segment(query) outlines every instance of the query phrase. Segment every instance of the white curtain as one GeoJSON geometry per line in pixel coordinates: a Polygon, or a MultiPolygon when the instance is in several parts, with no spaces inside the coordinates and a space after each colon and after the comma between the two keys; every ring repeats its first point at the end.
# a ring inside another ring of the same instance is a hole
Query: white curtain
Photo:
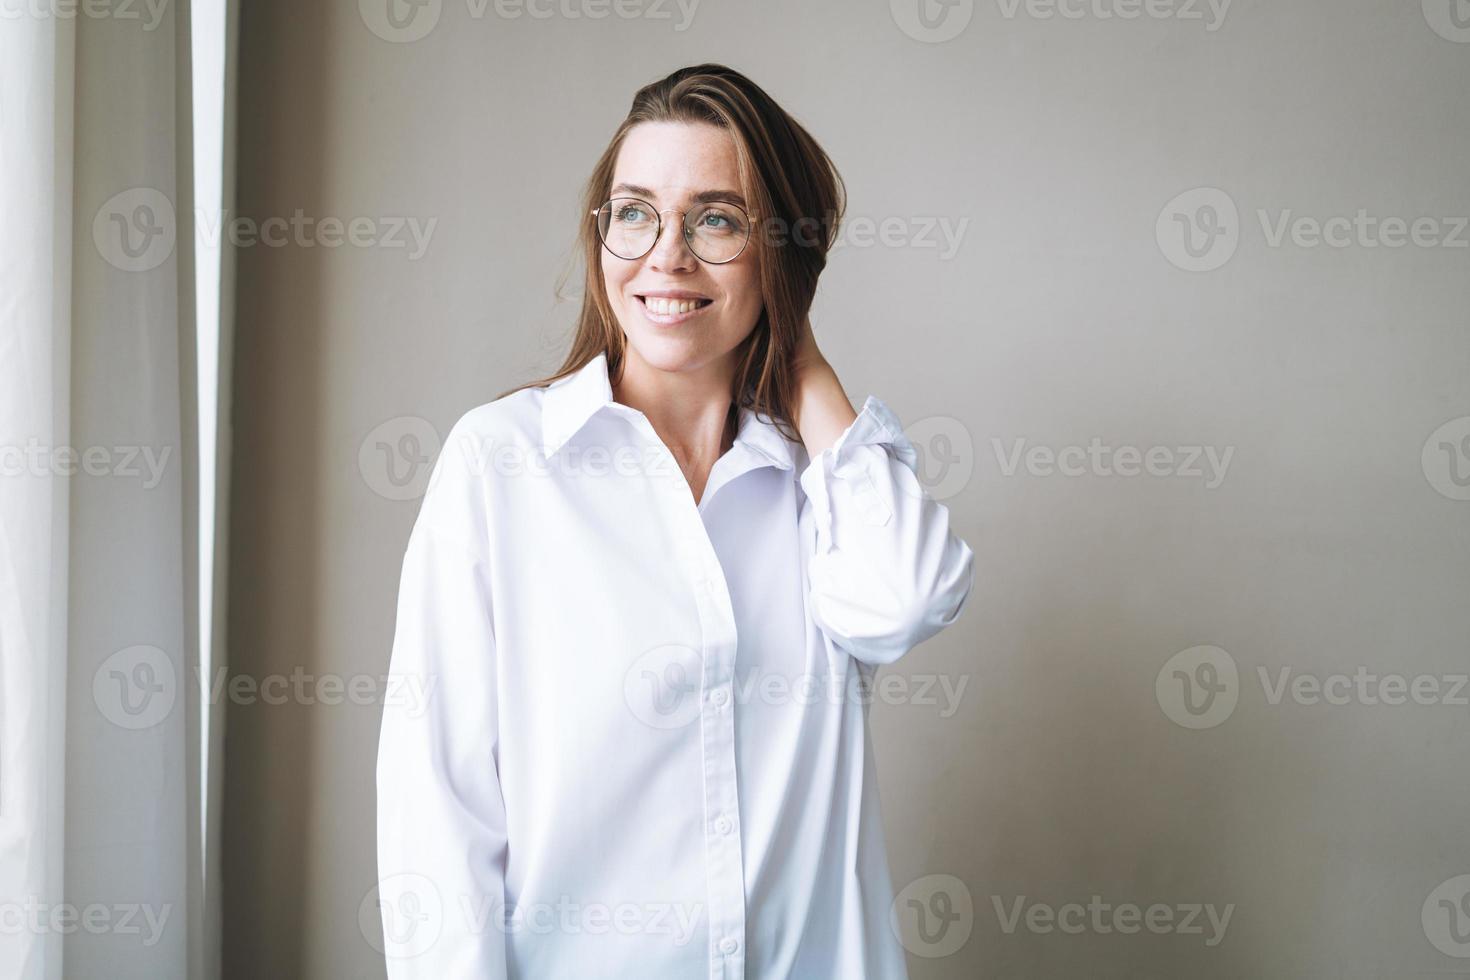
{"type": "Polygon", "coordinates": [[[202,810],[201,746],[217,746],[219,716],[201,727],[199,616],[199,493],[190,128],[189,3],[6,4],[0,10],[0,489],[0,977],[12,980],[207,978],[217,976],[217,878],[212,867],[214,814],[202,810]]]}

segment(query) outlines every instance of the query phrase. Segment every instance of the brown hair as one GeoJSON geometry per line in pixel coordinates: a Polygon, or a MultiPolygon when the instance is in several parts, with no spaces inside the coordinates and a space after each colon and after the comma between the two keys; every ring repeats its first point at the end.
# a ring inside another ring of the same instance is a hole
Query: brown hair
{"type": "Polygon", "coordinates": [[[618,153],[629,130],[646,122],[708,123],[726,129],[734,139],[742,192],[755,219],[748,248],[755,248],[764,308],[754,328],[738,349],[739,363],[732,385],[732,418],[742,406],[768,415],[789,438],[800,441],[791,426],[795,381],[791,360],[845,208],[845,186],[833,163],[813,137],[756,84],[739,72],[720,64],[708,63],[682,68],[638,90],[627,115],[593,169],[584,191],[578,246],[586,267],[583,305],[571,348],[555,375],[523,384],[504,393],[545,385],[576,372],[601,353],[606,353],[610,379],[616,384],[622,368],[625,338],[608,301],[600,262],[602,245],[589,215],[608,199],[618,153]]]}

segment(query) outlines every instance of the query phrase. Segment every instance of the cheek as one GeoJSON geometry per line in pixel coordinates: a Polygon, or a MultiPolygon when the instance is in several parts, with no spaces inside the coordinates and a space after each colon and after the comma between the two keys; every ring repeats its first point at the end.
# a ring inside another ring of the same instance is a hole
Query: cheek
{"type": "Polygon", "coordinates": [[[754,267],[742,269],[726,283],[727,294],[733,298],[732,306],[743,314],[743,318],[755,319],[762,307],[762,299],[759,280],[754,267]]]}
{"type": "Polygon", "coordinates": [[[616,306],[623,302],[624,288],[629,280],[627,269],[609,264],[606,260],[602,262],[602,271],[605,288],[609,301],[616,306]]]}

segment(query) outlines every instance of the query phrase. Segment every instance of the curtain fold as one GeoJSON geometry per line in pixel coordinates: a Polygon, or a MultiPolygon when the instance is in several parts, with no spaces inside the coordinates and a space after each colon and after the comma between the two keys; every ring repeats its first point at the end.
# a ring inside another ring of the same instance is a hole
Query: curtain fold
{"type": "Polygon", "coordinates": [[[217,976],[217,932],[207,899],[205,855],[216,814],[203,809],[211,794],[201,780],[201,745],[216,746],[220,717],[201,701],[199,534],[201,515],[195,331],[189,3],[107,6],[69,17],[26,5],[0,29],[0,465],[0,976],[22,980],[100,977],[118,980],[217,976]]]}

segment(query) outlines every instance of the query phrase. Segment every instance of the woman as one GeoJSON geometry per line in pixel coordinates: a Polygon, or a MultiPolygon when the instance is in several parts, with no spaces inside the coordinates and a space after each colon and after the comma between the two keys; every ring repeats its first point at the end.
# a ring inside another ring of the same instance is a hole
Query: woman
{"type": "Polygon", "coordinates": [[[856,413],[814,340],[806,317],[843,208],[837,172],[810,135],[746,77],[720,64],[685,68],[641,90],[589,181],[582,238],[587,270],[584,306],[571,352],[559,373],[471,410],[456,423],[439,457],[404,557],[391,666],[394,681],[430,691],[427,710],[389,701],[377,758],[379,902],[391,978],[884,978],[905,977],[903,952],[889,922],[891,888],[867,726],[867,693],[875,671],[955,620],[972,587],[972,553],[916,479],[916,454],[896,417],[874,396],[856,413]]]}

